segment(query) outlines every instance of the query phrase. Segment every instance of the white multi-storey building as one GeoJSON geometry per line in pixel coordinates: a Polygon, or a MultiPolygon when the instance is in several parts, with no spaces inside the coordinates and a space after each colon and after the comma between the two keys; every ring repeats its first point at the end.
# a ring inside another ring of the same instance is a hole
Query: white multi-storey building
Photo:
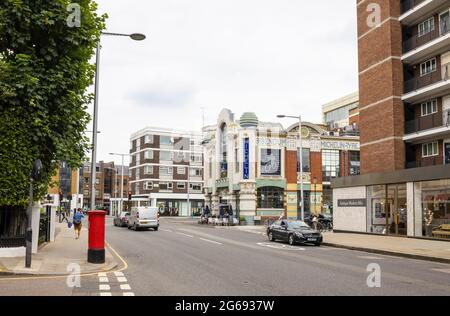
{"type": "Polygon", "coordinates": [[[161,216],[186,216],[199,215],[203,207],[204,202],[203,189],[203,157],[200,132],[178,131],[166,128],[147,127],[131,135],[131,149],[130,180],[133,204],[138,205],[150,204],[159,207],[161,216]]]}

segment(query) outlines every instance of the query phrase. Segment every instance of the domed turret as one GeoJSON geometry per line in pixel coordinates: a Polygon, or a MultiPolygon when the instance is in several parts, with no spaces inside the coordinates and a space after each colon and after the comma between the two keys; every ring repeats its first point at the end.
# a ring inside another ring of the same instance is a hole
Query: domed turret
{"type": "Polygon", "coordinates": [[[259,123],[259,121],[255,113],[251,112],[245,112],[247,113],[243,113],[240,119],[240,126],[244,128],[249,127],[257,127],[259,123]]]}

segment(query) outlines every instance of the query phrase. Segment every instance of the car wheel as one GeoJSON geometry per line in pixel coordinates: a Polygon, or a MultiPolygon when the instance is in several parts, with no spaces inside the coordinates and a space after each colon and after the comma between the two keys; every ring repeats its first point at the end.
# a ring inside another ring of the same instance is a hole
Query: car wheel
{"type": "Polygon", "coordinates": [[[273,232],[271,231],[269,231],[268,236],[269,241],[274,242],[275,240],[275,238],[273,236],[273,232]]]}
{"type": "Polygon", "coordinates": [[[316,247],[320,247],[321,245],[321,243],[316,243],[314,244],[316,247]]]}
{"type": "Polygon", "coordinates": [[[129,226],[127,226],[128,230],[131,230],[131,226],[127,225],[129,226]]]}
{"type": "Polygon", "coordinates": [[[155,227],[154,230],[154,231],[158,231],[159,227],[155,227]]]}
{"type": "Polygon", "coordinates": [[[289,240],[289,245],[293,246],[294,245],[295,245],[294,235],[292,233],[290,236],[289,234],[288,242],[289,240]]]}
{"type": "Polygon", "coordinates": [[[133,228],[134,231],[137,231],[137,228],[136,223],[134,223],[133,228]]]}

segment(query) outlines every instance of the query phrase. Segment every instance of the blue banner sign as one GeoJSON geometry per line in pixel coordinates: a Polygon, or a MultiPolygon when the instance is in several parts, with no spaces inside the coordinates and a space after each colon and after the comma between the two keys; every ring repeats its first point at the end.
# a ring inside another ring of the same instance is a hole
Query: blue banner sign
{"type": "Polygon", "coordinates": [[[249,152],[250,148],[249,143],[249,138],[245,138],[244,141],[244,153],[243,172],[243,178],[244,180],[248,180],[250,177],[249,172],[250,172],[249,168],[250,164],[249,152]]]}

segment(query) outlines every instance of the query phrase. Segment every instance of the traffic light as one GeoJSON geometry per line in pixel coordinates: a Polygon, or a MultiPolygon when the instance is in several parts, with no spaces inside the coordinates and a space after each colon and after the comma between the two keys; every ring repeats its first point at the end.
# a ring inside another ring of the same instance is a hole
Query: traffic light
{"type": "Polygon", "coordinates": [[[132,193],[130,190],[128,193],[128,200],[131,201],[132,197],[132,193]]]}
{"type": "Polygon", "coordinates": [[[59,199],[60,203],[61,203],[64,197],[63,193],[61,190],[59,193],[59,199]]]}

